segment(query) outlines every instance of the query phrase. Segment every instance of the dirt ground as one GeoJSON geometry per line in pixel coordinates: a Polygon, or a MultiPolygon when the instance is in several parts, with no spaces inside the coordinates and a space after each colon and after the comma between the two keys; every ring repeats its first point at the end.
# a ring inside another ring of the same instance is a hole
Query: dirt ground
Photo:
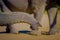
{"type": "MultiPolygon", "coordinates": [[[[5,26],[3,27],[0,26],[0,40],[60,40],[60,26],[59,28],[60,24],[60,12],[58,12],[57,25],[57,27],[59,32],[57,34],[53,35],[41,35],[41,34],[37,36],[33,35],[26,34],[22,33],[16,34],[8,33],[4,33],[5,31],[6,26],[5,28],[5,26]]],[[[44,14],[42,19],[41,24],[44,26],[38,30],[46,31],[50,30],[49,29],[48,25],[49,27],[48,23],[49,24],[47,15],[45,14],[44,14]]],[[[20,27],[21,25],[20,30],[32,30],[28,27],[31,25],[28,24],[18,24],[18,27],[20,25],[20,27]]]]}

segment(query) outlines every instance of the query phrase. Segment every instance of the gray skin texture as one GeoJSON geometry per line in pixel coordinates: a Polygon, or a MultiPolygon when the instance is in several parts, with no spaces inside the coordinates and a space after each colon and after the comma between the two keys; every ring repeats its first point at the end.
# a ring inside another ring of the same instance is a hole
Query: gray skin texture
{"type": "Polygon", "coordinates": [[[39,20],[39,24],[40,23],[45,10],[46,8],[49,20],[49,28],[50,28],[48,32],[43,33],[43,34],[47,34],[47,35],[51,34],[55,34],[57,32],[55,31],[57,28],[57,0],[32,0],[32,7],[35,8],[34,11],[34,16],[37,20],[38,22],[39,20]]]}
{"type": "MultiPolygon", "coordinates": [[[[24,8],[25,10],[28,9],[27,11],[30,10],[32,8],[33,9],[34,17],[35,17],[35,19],[37,19],[37,21],[39,21],[40,24],[43,15],[46,7],[47,7],[48,18],[49,17],[49,27],[50,28],[48,33],[53,33],[51,31],[53,31],[54,32],[55,31],[56,25],[57,24],[56,21],[53,20],[57,20],[56,18],[57,18],[57,8],[56,5],[58,4],[56,2],[57,0],[31,0],[32,1],[32,3],[30,3],[30,5],[27,5],[28,0],[25,1],[25,0],[22,0],[22,1],[20,0],[20,2],[21,4],[26,4],[24,8]],[[29,6],[27,7],[27,6],[29,6]],[[53,11],[53,10],[55,10],[53,11]],[[24,2],[23,2],[24,1],[24,2]],[[21,3],[22,2],[22,3],[21,3]],[[54,30],[54,31],[53,30],[54,30]]],[[[24,5],[21,5],[21,8],[23,8],[24,5]]],[[[7,9],[7,12],[8,12],[8,9],[4,6],[5,9],[7,9]]],[[[11,0],[7,0],[11,2],[11,0]]],[[[13,0],[15,2],[15,0],[13,0]]],[[[15,5],[17,7],[17,6],[15,5]]],[[[20,8],[18,7],[20,9],[20,8]]],[[[23,9],[22,9],[23,10],[23,9]]],[[[5,10],[6,11],[6,10],[5,10]]]]}
{"type": "MultiPolygon", "coordinates": [[[[38,30],[38,26],[40,26],[40,25],[36,19],[33,19],[35,18],[30,15],[26,13],[22,12],[3,12],[1,13],[0,14],[0,25],[7,25],[9,28],[11,30],[11,25],[15,24],[16,23],[25,22],[30,24],[31,25],[31,29],[34,30],[38,30]]],[[[18,32],[19,31],[15,32],[18,33],[18,32]]],[[[10,31],[10,32],[11,32],[11,31],[10,31]]]]}

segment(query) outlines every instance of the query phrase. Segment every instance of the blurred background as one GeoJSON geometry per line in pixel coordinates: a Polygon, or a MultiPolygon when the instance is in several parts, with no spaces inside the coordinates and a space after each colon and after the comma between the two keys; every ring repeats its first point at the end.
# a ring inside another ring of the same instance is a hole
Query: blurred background
{"type": "MultiPolygon", "coordinates": [[[[5,31],[6,27],[4,26],[0,26],[0,40],[60,40],[60,0],[57,1],[58,6],[57,4],[58,11],[57,20],[57,28],[59,32],[55,35],[47,35],[49,36],[45,35],[33,36],[34,35],[23,34],[19,33],[21,34],[9,34],[5,33],[6,29],[5,31]]],[[[43,16],[41,23],[43,26],[43,27],[38,30],[41,31],[41,30],[44,31],[48,31],[49,29],[48,25],[49,27],[48,23],[49,24],[47,12],[45,12],[45,14],[43,16]]],[[[18,26],[20,30],[29,30],[30,32],[31,28],[30,30],[30,25],[25,23],[20,23],[15,25],[17,25],[17,28],[18,26]]],[[[1,13],[1,9],[0,7],[0,11],[1,13]]],[[[0,6],[1,6],[1,5],[0,4],[0,6]]],[[[32,15],[33,17],[33,14],[32,15]]]]}

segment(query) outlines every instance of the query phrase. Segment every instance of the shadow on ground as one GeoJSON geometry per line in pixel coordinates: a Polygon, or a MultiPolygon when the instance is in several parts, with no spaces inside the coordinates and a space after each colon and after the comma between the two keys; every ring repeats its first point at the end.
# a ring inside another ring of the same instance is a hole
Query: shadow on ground
{"type": "MultiPolygon", "coordinates": [[[[21,33],[27,34],[32,31],[25,30],[21,30],[21,31],[18,32],[21,33]]],[[[6,34],[6,32],[4,31],[2,32],[0,32],[0,34],[6,34]]]]}

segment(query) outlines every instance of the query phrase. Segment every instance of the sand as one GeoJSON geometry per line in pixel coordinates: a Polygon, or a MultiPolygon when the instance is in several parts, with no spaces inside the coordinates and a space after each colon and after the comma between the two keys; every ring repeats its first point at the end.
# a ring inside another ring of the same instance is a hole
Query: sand
{"type": "MultiPolygon", "coordinates": [[[[7,33],[3,33],[5,32],[5,28],[7,27],[3,26],[0,26],[0,40],[60,40],[60,26],[59,28],[60,24],[60,20],[59,22],[60,18],[60,13],[59,15],[60,12],[58,12],[57,25],[57,27],[59,32],[54,35],[41,35],[41,34],[37,36],[33,35],[26,34],[22,33],[17,34],[7,33]]],[[[48,25],[49,27],[48,23],[49,24],[47,15],[45,14],[44,13],[41,23],[43,26],[42,28],[39,28],[39,31],[48,31],[49,29],[48,25]],[[46,20],[46,21],[45,22],[45,20],[46,20]]],[[[19,25],[18,23],[18,27],[20,24],[20,28],[19,26],[20,30],[30,30],[28,31],[32,30],[28,27],[30,27],[30,25],[25,23],[24,24],[20,23],[19,25]]]]}

